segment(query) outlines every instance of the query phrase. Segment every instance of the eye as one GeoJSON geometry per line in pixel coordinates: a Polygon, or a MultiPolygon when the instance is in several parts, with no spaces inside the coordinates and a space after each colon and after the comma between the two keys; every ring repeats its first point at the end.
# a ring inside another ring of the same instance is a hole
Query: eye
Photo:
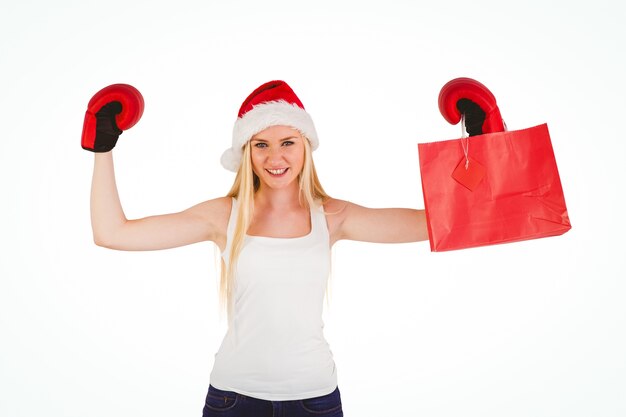
{"type": "Polygon", "coordinates": [[[282,145],[285,146],[290,146],[294,144],[294,142],[289,140],[282,142],[282,145]]]}
{"type": "Polygon", "coordinates": [[[267,147],[267,144],[263,142],[258,142],[253,145],[253,146],[257,148],[263,148],[267,147]]]}

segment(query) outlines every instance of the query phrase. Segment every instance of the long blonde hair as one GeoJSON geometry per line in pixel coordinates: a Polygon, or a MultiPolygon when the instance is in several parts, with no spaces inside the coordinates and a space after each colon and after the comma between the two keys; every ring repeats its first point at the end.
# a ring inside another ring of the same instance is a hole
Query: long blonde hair
{"type": "MultiPolygon", "coordinates": [[[[220,280],[220,304],[222,309],[226,309],[229,318],[231,314],[235,270],[238,258],[243,246],[246,233],[252,221],[254,213],[254,197],[260,186],[260,180],[253,171],[251,159],[251,144],[249,140],[244,146],[242,160],[233,184],[227,196],[238,199],[238,209],[236,215],[236,225],[231,241],[226,249],[229,253],[228,266],[222,258],[220,280]]],[[[313,162],[310,142],[306,137],[302,136],[304,144],[304,162],[302,170],[298,176],[300,205],[307,208],[316,207],[328,201],[329,197],[324,190],[320,182],[313,162]]]]}

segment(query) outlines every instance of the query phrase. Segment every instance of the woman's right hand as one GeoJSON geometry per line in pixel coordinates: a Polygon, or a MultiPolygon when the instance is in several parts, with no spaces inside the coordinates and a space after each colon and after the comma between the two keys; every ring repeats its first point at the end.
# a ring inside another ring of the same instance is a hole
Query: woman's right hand
{"type": "Polygon", "coordinates": [[[143,113],[144,107],[143,97],[137,89],[127,84],[113,84],[102,89],[95,94],[89,102],[84,121],[81,142],[83,149],[95,152],[109,152],[114,148],[121,132],[134,126],[140,119],[143,113]]]}

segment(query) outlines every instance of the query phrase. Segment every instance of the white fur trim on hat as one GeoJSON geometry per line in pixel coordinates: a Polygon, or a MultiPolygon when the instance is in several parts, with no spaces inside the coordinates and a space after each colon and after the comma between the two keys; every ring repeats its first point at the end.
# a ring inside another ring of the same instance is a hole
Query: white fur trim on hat
{"type": "Polygon", "coordinates": [[[237,173],[243,155],[242,148],[254,135],[272,126],[282,125],[291,127],[301,132],[310,142],[312,150],[318,149],[319,143],[317,134],[311,117],[305,110],[295,104],[291,104],[283,100],[272,101],[257,105],[252,109],[236,120],[233,131],[232,147],[226,150],[221,157],[221,162],[224,168],[237,173]]]}

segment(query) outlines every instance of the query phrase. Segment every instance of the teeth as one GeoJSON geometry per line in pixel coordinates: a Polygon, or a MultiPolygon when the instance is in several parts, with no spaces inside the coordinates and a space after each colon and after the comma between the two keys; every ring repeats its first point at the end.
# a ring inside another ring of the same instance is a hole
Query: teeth
{"type": "Polygon", "coordinates": [[[271,169],[267,169],[267,171],[274,175],[280,175],[284,173],[287,169],[288,168],[283,168],[281,169],[274,169],[276,170],[271,169]]]}

